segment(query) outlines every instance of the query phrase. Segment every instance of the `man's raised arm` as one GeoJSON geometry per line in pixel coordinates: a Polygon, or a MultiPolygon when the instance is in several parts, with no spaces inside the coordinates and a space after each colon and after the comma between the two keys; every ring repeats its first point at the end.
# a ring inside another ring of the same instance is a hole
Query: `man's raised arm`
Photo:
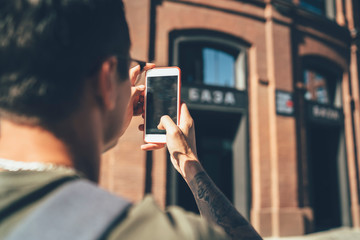
{"type": "MultiPolygon", "coordinates": [[[[178,127],[169,116],[162,116],[158,129],[166,129],[166,144],[169,151],[171,160],[174,167],[183,177],[192,191],[201,214],[205,218],[210,222],[214,223],[223,228],[228,235],[234,239],[262,239],[245,218],[241,215],[224,195],[216,186],[206,173],[198,159],[196,150],[195,129],[193,120],[185,104],[182,104],[181,108],[180,123],[178,127]]],[[[152,150],[165,146],[162,144],[146,144],[142,146],[142,150],[152,150]]]]}
{"type": "Polygon", "coordinates": [[[239,213],[231,203],[217,187],[214,183],[206,173],[205,171],[201,171],[194,176],[194,177],[188,184],[190,188],[194,195],[197,204],[201,214],[204,217],[209,221],[215,223],[223,228],[229,236],[233,239],[252,239],[257,240],[262,239],[253,228],[249,222],[239,213]]]}

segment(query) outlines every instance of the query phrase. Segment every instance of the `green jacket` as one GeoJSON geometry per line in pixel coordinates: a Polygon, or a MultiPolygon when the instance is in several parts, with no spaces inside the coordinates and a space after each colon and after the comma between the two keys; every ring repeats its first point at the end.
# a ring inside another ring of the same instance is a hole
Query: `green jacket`
{"type": "MultiPolygon", "coordinates": [[[[195,239],[227,239],[226,235],[220,228],[211,225],[197,215],[185,211],[177,207],[169,207],[166,211],[162,211],[156,204],[154,200],[151,196],[146,196],[142,202],[134,205],[127,211],[125,219],[118,222],[116,226],[108,236],[108,239],[121,239],[125,240],[136,239],[195,239]]],[[[30,214],[34,208],[38,207],[49,195],[53,191],[62,184],[81,177],[73,171],[59,170],[39,172],[30,171],[8,172],[0,172],[0,239],[3,239],[8,234],[15,229],[17,224],[21,224],[21,220],[30,214]]]]}

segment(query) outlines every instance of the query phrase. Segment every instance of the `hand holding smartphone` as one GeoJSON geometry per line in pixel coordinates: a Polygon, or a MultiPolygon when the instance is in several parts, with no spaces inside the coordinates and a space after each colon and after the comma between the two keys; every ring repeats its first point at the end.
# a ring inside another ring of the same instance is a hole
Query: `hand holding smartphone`
{"type": "Polygon", "coordinates": [[[166,143],[166,134],[165,130],[159,130],[157,127],[162,116],[167,115],[178,125],[179,123],[180,97],[181,77],[181,70],[177,67],[167,67],[163,68],[159,68],[149,69],[146,73],[145,112],[144,135],[144,141],[148,143],[166,143]]]}

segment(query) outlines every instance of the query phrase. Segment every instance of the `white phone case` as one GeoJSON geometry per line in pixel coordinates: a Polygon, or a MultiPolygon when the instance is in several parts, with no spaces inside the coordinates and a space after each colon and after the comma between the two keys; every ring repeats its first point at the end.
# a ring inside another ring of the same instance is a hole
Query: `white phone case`
{"type": "MultiPolygon", "coordinates": [[[[146,88],[148,87],[148,77],[155,77],[176,76],[178,77],[177,86],[177,121],[176,123],[178,126],[179,122],[180,106],[180,102],[181,76],[181,72],[179,68],[177,67],[165,67],[163,68],[157,68],[151,69],[146,72],[146,88]]],[[[147,124],[146,126],[147,118],[147,113],[146,115],[147,107],[147,96],[148,92],[146,89],[145,95],[145,111],[144,132],[144,141],[148,143],[166,143],[166,134],[150,134],[146,133],[147,131],[147,124]]]]}

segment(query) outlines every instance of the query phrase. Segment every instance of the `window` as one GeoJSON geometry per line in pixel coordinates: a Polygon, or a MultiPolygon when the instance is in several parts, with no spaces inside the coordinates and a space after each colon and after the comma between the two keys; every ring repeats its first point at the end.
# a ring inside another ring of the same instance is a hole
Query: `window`
{"type": "Polygon", "coordinates": [[[335,19],[335,0],[300,0],[300,6],[301,6],[312,12],[317,14],[326,16],[331,19],[335,19]]]}
{"type": "Polygon", "coordinates": [[[185,41],[179,43],[179,66],[182,70],[182,80],[183,84],[190,84],[207,85],[225,87],[236,88],[240,90],[246,90],[246,81],[244,67],[242,67],[245,62],[245,54],[240,54],[241,52],[239,49],[228,47],[224,45],[210,42],[196,41],[185,41]],[[240,66],[240,70],[236,67],[240,66]]]}
{"type": "Polygon", "coordinates": [[[320,14],[325,14],[326,11],[325,4],[326,1],[324,0],[301,0],[300,4],[305,8],[313,12],[320,14]]]}
{"type": "Polygon", "coordinates": [[[305,94],[305,99],[319,102],[320,103],[329,104],[328,93],[326,82],[325,78],[321,75],[313,71],[307,70],[305,72],[304,81],[307,90],[305,94]]]}
{"type": "Polygon", "coordinates": [[[204,77],[203,80],[204,84],[209,85],[232,87],[236,86],[235,85],[235,57],[225,52],[212,48],[202,48],[203,62],[203,73],[204,77]]]}
{"type": "Polygon", "coordinates": [[[304,97],[307,100],[314,101],[319,103],[332,105],[337,107],[341,107],[341,86],[340,81],[336,81],[336,79],[329,77],[324,74],[317,71],[307,69],[304,72],[304,84],[306,87],[306,91],[304,97]]]}

